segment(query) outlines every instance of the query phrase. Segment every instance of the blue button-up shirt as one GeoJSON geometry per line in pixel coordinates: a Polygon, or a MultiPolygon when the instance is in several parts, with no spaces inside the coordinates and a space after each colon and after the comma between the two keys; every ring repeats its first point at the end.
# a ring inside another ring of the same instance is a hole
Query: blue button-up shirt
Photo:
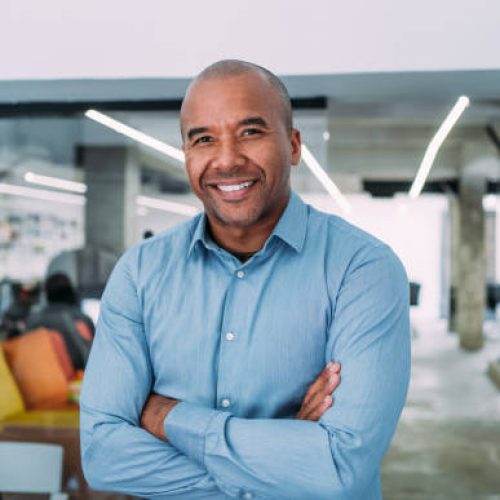
{"type": "Polygon", "coordinates": [[[410,363],[407,277],[398,259],[386,245],[338,217],[318,212],[292,194],[287,208],[262,249],[244,264],[214,243],[206,234],[206,218],[203,214],[127,251],[115,268],[104,293],[96,336],[84,380],[81,402],[82,457],[85,474],[92,486],[148,497],[203,498],[363,499],[380,498],[380,462],[388,447],[406,397],[410,363]],[[334,404],[317,422],[294,419],[308,387],[331,359],[342,363],[341,383],[334,395],[334,404]],[[180,400],[164,422],[168,443],[160,441],[139,427],[140,412],[151,391],[180,400]]]}

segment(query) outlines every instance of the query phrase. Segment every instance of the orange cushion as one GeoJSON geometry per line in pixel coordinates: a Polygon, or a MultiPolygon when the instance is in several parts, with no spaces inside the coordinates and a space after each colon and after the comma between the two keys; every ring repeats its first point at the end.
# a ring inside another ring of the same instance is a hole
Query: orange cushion
{"type": "Polygon", "coordinates": [[[51,330],[49,331],[54,349],[57,355],[59,361],[64,371],[67,380],[69,381],[76,377],[76,373],[74,368],[66,346],[64,339],[60,333],[56,331],[51,330]]]}
{"type": "Polygon", "coordinates": [[[68,383],[63,369],[59,361],[49,332],[43,328],[39,328],[2,344],[3,349],[12,373],[16,381],[28,409],[47,408],[56,408],[66,402],[68,394],[68,383]]]}
{"type": "Polygon", "coordinates": [[[24,412],[25,409],[23,400],[3,353],[2,349],[0,349],[0,421],[17,414],[24,412]]]}

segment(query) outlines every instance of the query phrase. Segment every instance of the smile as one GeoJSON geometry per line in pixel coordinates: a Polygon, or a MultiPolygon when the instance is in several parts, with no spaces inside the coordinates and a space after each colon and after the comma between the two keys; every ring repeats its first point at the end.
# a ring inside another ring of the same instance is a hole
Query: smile
{"type": "Polygon", "coordinates": [[[255,183],[255,181],[247,181],[242,183],[230,185],[217,185],[218,189],[224,192],[234,192],[239,191],[245,189],[249,187],[255,183]]]}

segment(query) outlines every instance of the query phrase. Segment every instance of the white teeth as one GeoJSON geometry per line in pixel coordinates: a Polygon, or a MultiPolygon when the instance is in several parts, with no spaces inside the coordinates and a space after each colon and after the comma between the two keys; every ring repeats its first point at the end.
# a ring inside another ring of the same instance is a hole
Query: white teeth
{"type": "Polygon", "coordinates": [[[232,192],[244,189],[250,186],[255,182],[253,181],[248,181],[240,184],[230,185],[218,185],[217,187],[224,192],[232,192]]]}

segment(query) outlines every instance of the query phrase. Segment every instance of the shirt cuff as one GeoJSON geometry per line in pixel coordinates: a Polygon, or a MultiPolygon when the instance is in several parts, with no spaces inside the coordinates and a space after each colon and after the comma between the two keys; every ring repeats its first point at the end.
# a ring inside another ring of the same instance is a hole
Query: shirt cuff
{"type": "Polygon", "coordinates": [[[168,442],[189,458],[204,466],[205,443],[208,430],[212,423],[223,427],[225,420],[231,416],[230,413],[204,407],[193,403],[183,402],[179,402],[169,413],[164,422],[164,429],[168,442]]]}

